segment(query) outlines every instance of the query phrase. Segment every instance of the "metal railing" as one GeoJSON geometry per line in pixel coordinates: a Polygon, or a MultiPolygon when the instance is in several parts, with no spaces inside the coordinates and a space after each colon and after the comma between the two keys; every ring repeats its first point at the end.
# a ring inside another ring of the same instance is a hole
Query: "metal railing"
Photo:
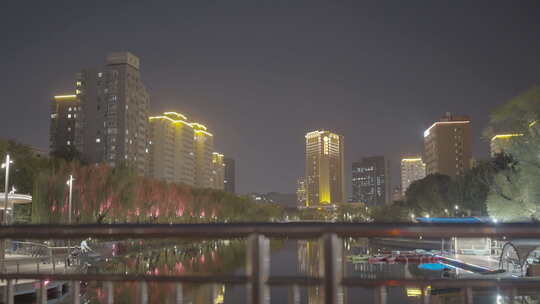
{"type": "Polygon", "coordinates": [[[540,280],[528,279],[484,279],[464,280],[446,279],[424,280],[417,279],[383,280],[348,277],[343,276],[343,237],[375,237],[428,238],[461,237],[534,238],[540,239],[540,224],[471,224],[467,225],[455,224],[366,224],[332,223],[243,223],[241,224],[224,224],[126,225],[46,225],[6,226],[0,227],[0,238],[65,239],[92,238],[119,239],[133,238],[138,239],[167,238],[190,239],[219,239],[244,238],[248,239],[246,270],[246,275],[141,275],[58,273],[51,274],[37,273],[0,273],[0,279],[7,280],[6,291],[7,303],[13,303],[13,280],[30,279],[41,281],[38,303],[47,303],[46,285],[42,282],[53,280],[73,282],[73,303],[80,303],[80,281],[102,281],[108,294],[107,303],[114,303],[112,294],[114,282],[135,281],[141,283],[140,294],[141,303],[148,303],[148,282],[175,283],[176,303],[183,303],[183,285],[188,283],[203,284],[238,284],[247,286],[247,303],[264,304],[271,302],[269,288],[273,286],[289,286],[291,291],[290,303],[300,303],[299,286],[314,286],[322,288],[324,303],[331,304],[343,303],[344,287],[371,287],[375,289],[377,303],[387,303],[386,286],[414,286],[424,290],[428,287],[461,288],[464,303],[472,303],[472,287],[493,287],[503,291],[507,290],[510,296],[514,295],[517,288],[540,288],[540,280]],[[270,276],[270,251],[268,238],[308,239],[319,238],[321,246],[319,276],[270,276]]]}

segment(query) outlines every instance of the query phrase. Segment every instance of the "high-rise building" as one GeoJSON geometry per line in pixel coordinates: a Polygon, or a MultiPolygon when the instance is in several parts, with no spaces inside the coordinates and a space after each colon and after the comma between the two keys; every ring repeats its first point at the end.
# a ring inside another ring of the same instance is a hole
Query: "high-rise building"
{"type": "Polygon", "coordinates": [[[149,166],[148,175],[154,178],[176,183],[181,183],[192,186],[194,185],[195,172],[194,141],[194,129],[183,114],[172,112],[166,112],[160,116],[154,116],[149,118],[150,128],[149,153],[149,166]]]}
{"type": "Polygon", "coordinates": [[[297,206],[300,207],[304,207],[306,204],[306,189],[305,178],[303,177],[301,177],[297,179],[296,195],[297,197],[297,206]]]}
{"type": "Polygon", "coordinates": [[[391,200],[389,163],[384,156],[374,156],[372,157],[363,157],[360,161],[352,163],[352,181],[353,201],[363,203],[369,206],[374,206],[388,204],[391,200]]]}
{"type": "Polygon", "coordinates": [[[197,123],[191,123],[194,130],[194,136],[195,144],[194,142],[195,166],[195,186],[201,188],[212,188],[212,153],[214,152],[213,139],[213,134],[210,133],[204,125],[197,123]]]}
{"type": "Polygon", "coordinates": [[[344,173],[343,165],[344,157],[344,147],[343,136],[327,131],[314,131],[306,134],[306,166],[305,170],[306,186],[306,206],[309,207],[324,204],[331,204],[345,202],[344,173]]]}
{"type": "Polygon", "coordinates": [[[426,175],[426,166],[421,157],[413,156],[415,157],[406,157],[401,159],[401,187],[402,195],[404,196],[407,190],[411,183],[417,180],[423,179],[426,175]]]}
{"type": "Polygon", "coordinates": [[[83,114],[83,156],[89,163],[96,163],[105,162],[113,166],[123,162],[127,163],[134,167],[140,175],[145,174],[148,167],[148,114],[150,99],[148,92],[141,79],[139,58],[129,52],[109,53],[104,67],[87,69],[82,70],[76,77],[76,93],[81,103],[83,114]]]}
{"type": "Polygon", "coordinates": [[[510,133],[508,134],[499,134],[495,135],[491,138],[490,145],[490,150],[492,158],[494,155],[504,152],[510,147],[512,143],[512,139],[523,136],[523,134],[519,133],[510,133]]]}
{"type": "Polygon", "coordinates": [[[224,190],[224,176],[225,174],[224,155],[216,152],[215,151],[212,155],[212,188],[220,190],[224,190]]]}
{"type": "Polygon", "coordinates": [[[224,191],[231,193],[235,193],[236,191],[236,171],[235,160],[231,158],[227,157],[224,157],[223,161],[225,169],[224,172],[224,191]]]}
{"type": "Polygon", "coordinates": [[[80,101],[77,95],[56,95],[51,101],[50,126],[50,151],[53,153],[68,153],[71,151],[75,150],[80,153],[82,150],[82,136],[81,132],[82,122],[82,114],[80,101]]]}
{"type": "Polygon", "coordinates": [[[453,177],[460,175],[471,168],[472,156],[470,120],[468,116],[452,116],[449,112],[439,120],[433,124],[424,132],[424,136],[426,171],[426,175],[437,173],[446,175],[453,177]]]}

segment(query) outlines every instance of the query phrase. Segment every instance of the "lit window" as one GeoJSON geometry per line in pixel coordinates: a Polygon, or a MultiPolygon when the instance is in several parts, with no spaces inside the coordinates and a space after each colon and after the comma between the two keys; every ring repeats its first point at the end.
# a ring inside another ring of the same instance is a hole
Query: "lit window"
{"type": "Polygon", "coordinates": [[[102,76],[102,72],[100,72],[97,74],[98,78],[101,78],[102,76]]]}
{"type": "Polygon", "coordinates": [[[70,107],[69,106],[68,111],[72,111],[72,107],[70,107]]]}
{"type": "Polygon", "coordinates": [[[71,114],[68,114],[67,117],[69,120],[71,118],[71,114]]]}
{"type": "Polygon", "coordinates": [[[69,133],[71,131],[71,127],[69,127],[67,129],[69,133]]]}
{"type": "Polygon", "coordinates": [[[68,146],[72,144],[71,143],[68,139],[67,144],[68,146]]]}
{"type": "Polygon", "coordinates": [[[75,93],[77,94],[81,94],[81,90],[77,89],[76,89],[75,93]]]}
{"type": "Polygon", "coordinates": [[[81,81],[77,81],[76,84],[76,86],[81,86],[82,82],[81,84],[81,81]]]}
{"type": "Polygon", "coordinates": [[[96,143],[100,143],[101,142],[100,138],[96,138],[96,143]]]}
{"type": "Polygon", "coordinates": [[[74,116],[75,119],[77,116],[77,114],[72,115],[74,116]]]}
{"type": "Polygon", "coordinates": [[[51,119],[53,119],[57,117],[57,115],[58,114],[54,113],[52,114],[51,115],[51,119]]]}

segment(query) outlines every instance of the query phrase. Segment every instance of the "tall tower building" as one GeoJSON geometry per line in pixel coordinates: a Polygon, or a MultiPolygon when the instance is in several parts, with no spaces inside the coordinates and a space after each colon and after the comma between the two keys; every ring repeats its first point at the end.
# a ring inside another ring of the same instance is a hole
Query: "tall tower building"
{"type": "Polygon", "coordinates": [[[201,188],[212,188],[212,154],[214,151],[213,140],[213,136],[204,125],[197,123],[191,123],[194,130],[194,135],[195,173],[195,186],[201,188]]]}
{"type": "Polygon", "coordinates": [[[181,183],[192,186],[194,185],[195,172],[194,141],[194,129],[188,121],[186,116],[175,112],[166,112],[160,116],[154,116],[149,118],[150,128],[149,153],[149,168],[148,172],[149,176],[158,179],[176,183],[181,183]]]}
{"type": "Polygon", "coordinates": [[[224,155],[213,151],[212,156],[212,187],[213,189],[224,190],[224,180],[225,170],[224,159],[224,155]]]}
{"type": "Polygon", "coordinates": [[[389,162],[382,156],[374,156],[372,157],[364,157],[360,161],[352,163],[352,195],[353,201],[363,203],[370,206],[375,206],[387,204],[391,203],[391,192],[390,181],[389,162]]]}
{"type": "Polygon", "coordinates": [[[223,160],[225,169],[224,172],[224,191],[231,193],[235,193],[236,191],[236,171],[235,160],[231,158],[225,156],[223,160]]]}
{"type": "Polygon", "coordinates": [[[403,196],[405,195],[406,191],[412,182],[422,179],[426,176],[426,166],[424,162],[423,162],[421,158],[416,156],[417,157],[406,157],[401,159],[401,191],[403,196]]]}
{"type": "Polygon", "coordinates": [[[139,58],[129,52],[109,53],[105,67],[94,69],[84,69],[77,75],[76,84],[76,92],[81,102],[83,113],[83,139],[83,156],[88,162],[93,163],[105,162],[113,166],[125,161],[135,168],[140,175],[145,174],[148,167],[148,160],[147,145],[149,136],[148,132],[148,112],[150,101],[149,94],[141,79],[139,58]]]}
{"type": "Polygon", "coordinates": [[[344,160],[344,146],[343,137],[337,134],[327,131],[314,131],[306,134],[306,166],[305,170],[306,186],[306,207],[328,204],[340,203],[345,201],[344,174],[343,162],[344,160]]]}
{"type": "Polygon", "coordinates": [[[82,135],[81,131],[82,123],[82,114],[80,101],[77,95],[57,95],[51,100],[50,127],[50,151],[54,153],[68,153],[71,151],[75,150],[80,153],[83,149],[82,144],[82,135]]]}
{"type": "Polygon", "coordinates": [[[469,117],[465,116],[453,116],[448,112],[446,115],[429,127],[424,133],[425,156],[426,168],[426,175],[437,173],[447,175],[451,177],[462,175],[465,171],[470,169],[472,164],[472,155],[470,121],[469,117]]]}

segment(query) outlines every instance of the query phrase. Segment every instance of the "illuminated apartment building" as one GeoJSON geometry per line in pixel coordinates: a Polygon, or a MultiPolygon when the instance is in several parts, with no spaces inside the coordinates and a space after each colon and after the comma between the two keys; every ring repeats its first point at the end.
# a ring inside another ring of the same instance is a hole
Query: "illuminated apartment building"
{"type": "Polygon", "coordinates": [[[492,137],[490,143],[490,149],[491,155],[492,157],[496,155],[497,154],[502,153],[506,150],[510,149],[514,139],[515,139],[524,135],[523,134],[517,133],[514,133],[510,134],[498,134],[492,137]]]}
{"type": "Polygon", "coordinates": [[[197,123],[191,123],[194,130],[194,136],[195,144],[194,142],[195,165],[195,186],[201,188],[212,188],[212,154],[214,151],[213,140],[213,136],[204,125],[197,123]]]}
{"type": "Polygon", "coordinates": [[[345,201],[344,174],[343,164],[344,158],[344,148],[343,137],[337,134],[327,131],[314,131],[306,134],[306,166],[305,170],[306,186],[306,206],[310,207],[319,205],[340,203],[345,201]]]}
{"type": "Polygon", "coordinates": [[[423,179],[426,175],[426,166],[420,157],[406,157],[401,159],[401,191],[403,196],[405,195],[406,191],[411,184],[413,182],[417,180],[423,179]]]}
{"type": "Polygon", "coordinates": [[[425,158],[426,168],[426,175],[437,173],[446,175],[453,177],[460,175],[471,168],[472,162],[471,132],[470,127],[470,119],[466,116],[452,116],[449,112],[440,120],[432,124],[424,133],[425,158]]]}
{"type": "Polygon", "coordinates": [[[224,178],[225,172],[224,155],[216,152],[215,151],[212,155],[212,187],[213,189],[224,190],[224,178]]]}
{"type": "Polygon", "coordinates": [[[352,198],[354,202],[360,202],[370,206],[375,206],[387,204],[391,202],[391,190],[390,181],[389,164],[384,156],[363,157],[360,161],[352,163],[352,198]]]}
{"type": "Polygon", "coordinates": [[[181,183],[192,186],[195,184],[194,133],[194,129],[183,114],[173,112],[166,112],[160,116],[154,116],[149,118],[150,128],[149,155],[150,159],[148,172],[150,177],[176,183],[181,183]]]}
{"type": "Polygon", "coordinates": [[[82,114],[80,101],[76,95],[72,94],[73,95],[55,95],[51,101],[50,122],[50,151],[53,153],[68,153],[71,151],[75,150],[80,153],[82,150],[82,135],[81,131],[82,123],[82,114]]]}
{"type": "Polygon", "coordinates": [[[148,149],[147,144],[149,140],[148,112],[150,101],[149,95],[141,79],[139,58],[128,52],[112,53],[107,56],[105,67],[85,69],[78,73],[76,79],[76,93],[80,100],[83,113],[83,158],[90,163],[99,163],[104,162],[114,166],[122,162],[127,163],[135,168],[139,174],[144,175],[148,167],[148,149]]]}

